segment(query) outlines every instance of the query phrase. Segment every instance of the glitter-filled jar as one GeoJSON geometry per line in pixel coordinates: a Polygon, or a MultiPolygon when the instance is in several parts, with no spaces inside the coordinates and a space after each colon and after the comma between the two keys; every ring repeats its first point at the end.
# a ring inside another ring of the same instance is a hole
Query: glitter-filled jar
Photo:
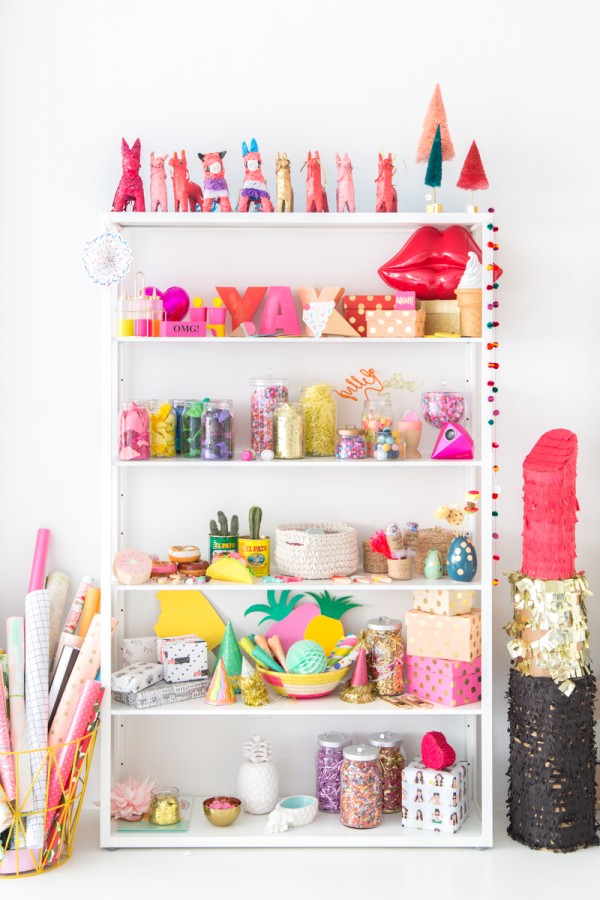
{"type": "Polygon", "coordinates": [[[364,432],[353,425],[346,425],[345,428],[338,429],[338,439],[335,454],[338,459],[365,459],[367,454],[366,451],[366,442],[364,432]]]}
{"type": "Polygon", "coordinates": [[[336,451],[336,408],[332,387],[324,383],[310,386],[301,387],[301,401],[305,416],[305,433],[306,455],[311,456],[333,456],[336,451]]]}
{"type": "Polygon", "coordinates": [[[166,826],[175,824],[180,821],[179,789],[172,787],[162,787],[151,792],[151,802],[149,812],[149,820],[153,825],[166,826]]]}
{"type": "Polygon", "coordinates": [[[269,370],[265,377],[249,379],[252,390],[250,406],[251,410],[251,448],[258,456],[264,450],[274,450],[273,439],[273,414],[277,404],[288,401],[288,389],[289,381],[273,377],[269,370]]]}
{"type": "Polygon", "coordinates": [[[393,429],[393,411],[390,393],[381,393],[376,396],[371,397],[365,401],[362,413],[361,426],[365,434],[367,446],[367,456],[372,457],[379,432],[386,428],[393,429]]]}
{"type": "Polygon", "coordinates": [[[343,750],[344,758],[341,771],[340,814],[342,824],[348,827],[364,829],[376,827],[380,822],[382,810],[382,778],[378,748],[362,744],[348,746],[343,750]]]}
{"type": "Polygon", "coordinates": [[[316,790],[319,811],[323,812],[340,813],[341,768],[343,761],[343,749],[352,743],[351,735],[341,732],[329,732],[318,735],[318,748],[316,758],[316,790]]]}
{"type": "Polygon", "coordinates": [[[382,616],[367,622],[368,627],[366,640],[367,646],[367,661],[369,681],[374,684],[378,694],[382,696],[391,696],[403,693],[404,689],[404,644],[401,632],[401,621],[382,616]]]}
{"type": "Polygon", "coordinates": [[[382,772],[382,813],[393,813],[400,812],[402,807],[402,774],[406,763],[406,759],[401,736],[393,732],[385,731],[369,735],[368,739],[369,745],[379,748],[379,761],[382,772]]]}
{"type": "Polygon", "coordinates": [[[276,459],[298,459],[305,456],[305,422],[302,404],[298,402],[286,402],[278,405],[275,409],[273,416],[273,428],[274,454],[276,459]]]}
{"type": "Polygon", "coordinates": [[[202,414],[202,447],[201,458],[211,460],[225,460],[233,458],[234,434],[233,404],[232,400],[215,400],[207,403],[202,414]]]}

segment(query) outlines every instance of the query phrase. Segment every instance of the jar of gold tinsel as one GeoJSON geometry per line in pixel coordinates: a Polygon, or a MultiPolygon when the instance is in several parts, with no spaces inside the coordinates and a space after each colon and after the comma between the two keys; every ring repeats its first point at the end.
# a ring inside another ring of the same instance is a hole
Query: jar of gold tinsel
{"type": "Polygon", "coordinates": [[[403,671],[404,663],[404,644],[401,632],[401,621],[382,616],[367,621],[367,661],[369,680],[375,687],[377,692],[380,696],[391,696],[403,693],[404,687],[403,671]]]}
{"type": "Polygon", "coordinates": [[[368,743],[379,749],[379,761],[382,772],[382,797],[383,805],[381,810],[385,813],[393,813],[400,812],[402,807],[402,775],[406,762],[401,735],[388,731],[371,734],[368,738],[368,743]]]}
{"type": "Polygon", "coordinates": [[[180,813],[179,790],[173,787],[162,787],[152,791],[151,796],[151,802],[149,812],[149,819],[152,824],[160,826],[166,826],[175,824],[180,821],[180,813]]]}
{"type": "Polygon", "coordinates": [[[311,456],[334,456],[336,451],[336,408],[332,387],[326,384],[319,384],[310,386],[301,387],[301,402],[304,410],[306,429],[306,455],[311,456]]]}
{"type": "Polygon", "coordinates": [[[285,402],[277,405],[273,415],[273,438],[275,459],[298,459],[303,457],[305,453],[305,427],[304,412],[302,404],[298,402],[285,402]]]}

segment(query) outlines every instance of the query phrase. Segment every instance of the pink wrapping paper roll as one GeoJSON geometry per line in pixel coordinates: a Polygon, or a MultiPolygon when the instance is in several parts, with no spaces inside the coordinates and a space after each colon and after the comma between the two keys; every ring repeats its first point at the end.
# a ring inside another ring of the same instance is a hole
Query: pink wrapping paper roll
{"type": "Polygon", "coordinates": [[[78,701],[82,693],[85,681],[94,680],[100,665],[100,616],[96,613],[81,647],[80,652],[64,692],[49,732],[48,741],[48,746],[55,746],[64,742],[76,709],[78,701]]]}
{"type": "Polygon", "coordinates": [[[11,753],[11,745],[8,721],[6,714],[6,700],[3,677],[0,674],[0,780],[3,793],[0,792],[0,801],[8,800],[13,801],[16,795],[14,767],[13,757],[11,753]]]}
{"type": "Polygon", "coordinates": [[[93,581],[92,576],[84,575],[81,580],[63,628],[63,632],[69,634],[75,634],[84,605],[87,592],[93,581]]]}
{"type": "Polygon", "coordinates": [[[45,582],[45,573],[49,542],[51,531],[48,529],[42,528],[38,530],[29,584],[28,593],[43,589],[45,582]]]}
{"type": "MultiPolygon", "coordinates": [[[[27,749],[26,731],[27,727],[25,700],[25,676],[24,619],[20,617],[9,617],[7,621],[8,682],[9,686],[8,692],[10,713],[10,737],[12,751],[16,753],[27,749]]],[[[28,754],[21,753],[15,759],[16,800],[19,806],[31,788],[31,768],[28,754]]]]}
{"type": "Polygon", "coordinates": [[[95,703],[103,689],[101,684],[94,680],[86,680],[66,735],[64,746],[56,750],[55,761],[50,763],[50,771],[47,801],[47,810],[45,828],[47,834],[57,812],[63,793],[68,799],[71,779],[75,771],[76,753],[79,746],[76,742],[85,735],[89,725],[96,717],[95,703]]]}

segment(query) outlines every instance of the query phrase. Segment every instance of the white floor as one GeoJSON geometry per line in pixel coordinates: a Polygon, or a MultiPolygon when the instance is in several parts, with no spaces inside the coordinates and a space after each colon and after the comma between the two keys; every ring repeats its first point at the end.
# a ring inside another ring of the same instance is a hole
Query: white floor
{"type": "Polygon", "coordinates": [[[327,896],[341,900],[377,897],[410,900],[460,900],[483,897],[488,900],[518,897],[563,900],[576,896],[597,897],[600,884],[600,847],[563,855],[532,851],[508,839],[504,818],[497,816],[495,846],[492,850],[287,850],[127,850],[107,851],[98,849],[98,820],[95,811],[83,812],[72,858],[62,868],[33,877],[2,882],[1,897],[21,896],[28,899],[60,900],[78,895],[94,900],[103,897],[135,898],[150,897],[217,896],[217,890],[225,900],[241,897],[258,900],[287,900],[294,897],[321,900],[327,896]]]}

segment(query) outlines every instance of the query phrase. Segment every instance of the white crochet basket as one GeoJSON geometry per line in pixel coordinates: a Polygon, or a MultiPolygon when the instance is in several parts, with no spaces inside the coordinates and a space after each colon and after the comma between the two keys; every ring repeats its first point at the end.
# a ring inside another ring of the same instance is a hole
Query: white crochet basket
{"type": "Polygon", "coordinates": [[[329,578],[335,575],[349,575],[355,573],[359,564],[358,535],[356,529],[346,524],[337,522],[307,523],[281,525],[277,527],[275,541],[275,562],[279,573],[309,580],[329,578]],[[323,533],[308,533],[308,529],[318,529],[323,533]]]}

